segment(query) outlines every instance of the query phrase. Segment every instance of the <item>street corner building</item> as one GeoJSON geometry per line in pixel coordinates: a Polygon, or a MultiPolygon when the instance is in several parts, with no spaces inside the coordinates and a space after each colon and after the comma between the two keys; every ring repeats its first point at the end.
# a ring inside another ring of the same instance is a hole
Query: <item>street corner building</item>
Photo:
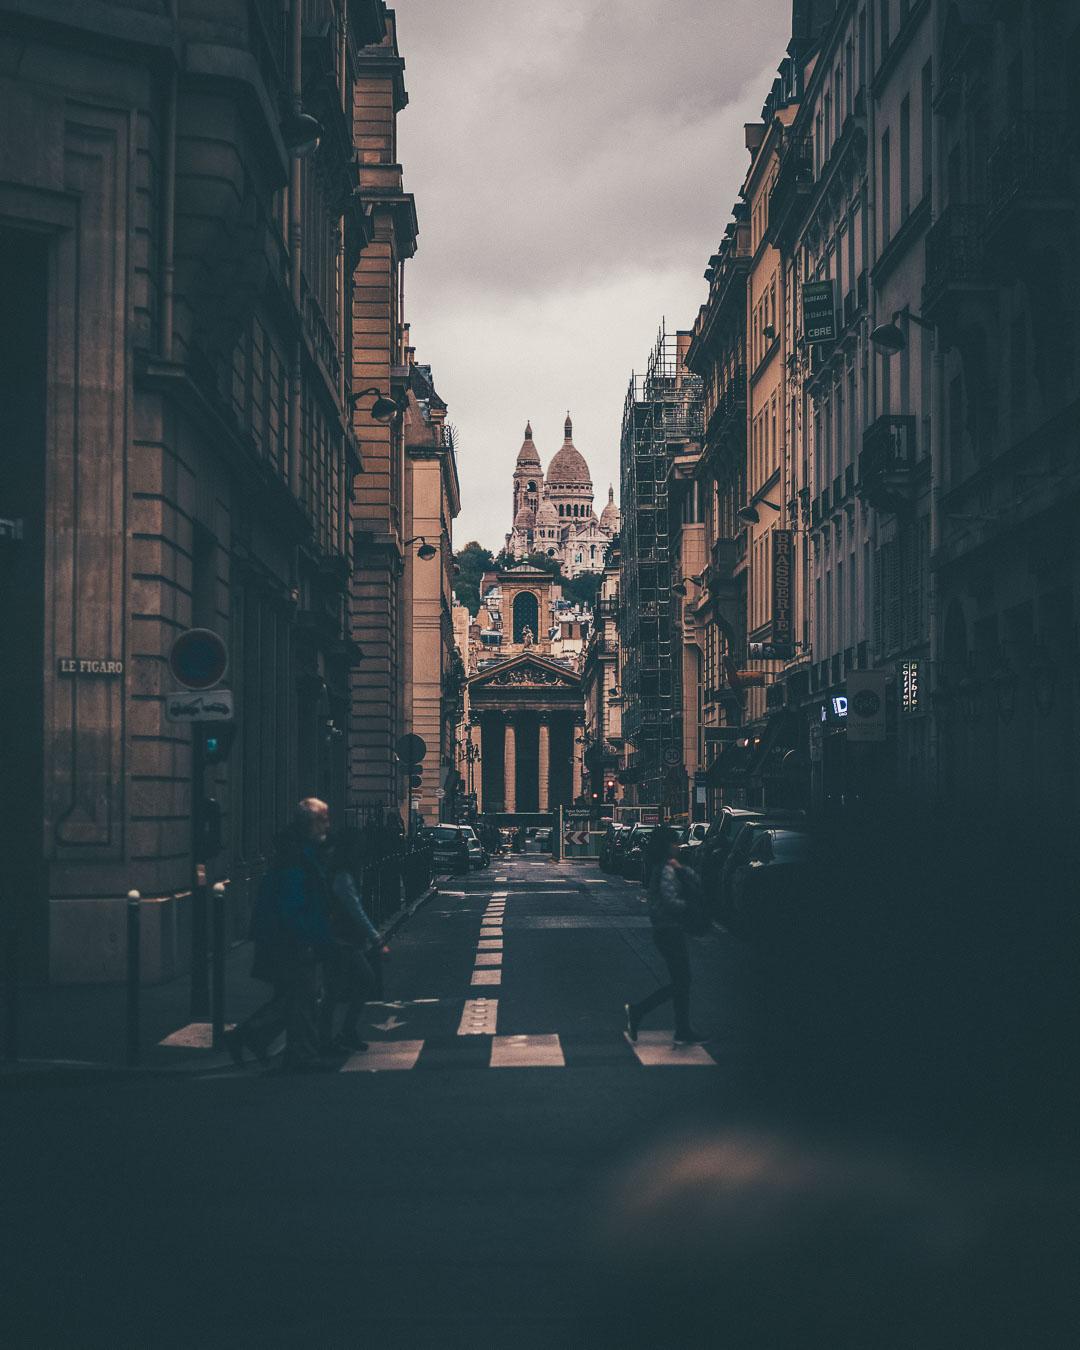
{"type": "Polygon", "coordinates": [[[0,6],[0,268],[5,311],[0,366],[0,563],[5,631],[18,636],[3,664],[4,922],[18,927],[26,969],[60,980],[111,980],[123,970],[123,899],[131,888],[142,894],[143,976],[164,979],[184,966],[194,868],[193,801],[215,799],[223,840],[210,876],[230,880],[230,921],[238,932],[274,838],[299,796],[319,794],[338,812],[367,795],[388,809],[402,804],[392,740],[404,729],[401,613],[405,530],[403,426],[371,415],[379,396],[403,400],[409,382],[399,270],[416,245],[416,215],[396,161],[395,117],[406,101],[392,12],[379,0],[223,0],[213,6],[25,3],[0,6]],[[211,629],[225,641],[236,732],[230,756],[197,781],[191,726],[168,719],[168,654],[177,635],[190,627],[211,629]],[[371,729],[348,745],[357,713],[371,729]]]}

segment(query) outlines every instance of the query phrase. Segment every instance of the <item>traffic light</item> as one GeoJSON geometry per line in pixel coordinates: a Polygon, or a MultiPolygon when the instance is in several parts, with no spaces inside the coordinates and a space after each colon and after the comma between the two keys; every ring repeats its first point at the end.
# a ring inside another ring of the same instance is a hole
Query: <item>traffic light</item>
{"type": "Polygon", "coordinates": [[[407,778],[410,790],[416,790],[422,786],[423,761],[427,752],[426,742],[420,736],[409,733],[398,738],[395,747],[402,770],[407,778]]]}
{"type": "Polygon", "coordinates": [[[616,799],[616,783],[614,778],[608,778],[605,783],[605,801],[613,803],[616,799]]]}
{"type": "Polygon", "coordinates": [[[235,722],[222,722],[202,724],[204,763],[208,765],[223,763],[228,757],[235,738],[237,727],[235,722]]]}

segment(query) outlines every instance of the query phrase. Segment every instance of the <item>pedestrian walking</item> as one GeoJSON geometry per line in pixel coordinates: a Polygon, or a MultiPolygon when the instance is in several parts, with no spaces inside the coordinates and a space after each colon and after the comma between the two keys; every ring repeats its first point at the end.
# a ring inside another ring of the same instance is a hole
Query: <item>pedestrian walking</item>
{"type": "Polygon", "coordinates": [[[645,862],[647,902],[654,944],[660,953],[669,973],[669,982],[641,1001],[625,1005],[625,1036],[632,1042],[636,1042],[641,1021],[653,1010],[670,1001],[674,1004],[675,1023],[674,1042],[676,1046],[698,1044],[705,1038],[693,1028],[690,1019],[691,971],[686,931],[698,929],[700,907],[695,891],[695,878],[677,861],[678,838],[669,827],[662,825],[655,829],[649,841],[645,862]]]}
{"type": "Polygon", "coordinates": [[[282,1069],[288,1072],[308,1072],[330,1067],[320,1060],[317,1027],[321,964],[334,956],[334,943],[330,927],[331,893],[327,871],[326,842],[330,819],[327,804],[311,797],[298,803],[293,823],[276,841],[274,860],[259,890],[252,922],[254,950],[253,977],[274,987],[272,997],[252,1015],[225,1035],[225,1045],[235,1062],[242,1063],[246,1048],[264,1062],[270,1045],[284,1031],[287,1039],[282,1069]]]}
{"type": "Polygon", "coordinates": [[[323,1004],[320,1021],[320,1042],[322,1047],[365,1052],[369,1045],[360,1037],[360,1021],[366,1003],[381,993],[381,979],[373,963],[390,952],[363,904],[363,879],[366,861],[362,836],[358,830],[345,830],[333,842],[333,859],[331,865],[331,928],[336,945],[333,955],[326,965],[323,1004]],[[333,1026],[336,1007],[340,1002],[346,1006],[340,1031],[334,1036],[333,1026]]]}

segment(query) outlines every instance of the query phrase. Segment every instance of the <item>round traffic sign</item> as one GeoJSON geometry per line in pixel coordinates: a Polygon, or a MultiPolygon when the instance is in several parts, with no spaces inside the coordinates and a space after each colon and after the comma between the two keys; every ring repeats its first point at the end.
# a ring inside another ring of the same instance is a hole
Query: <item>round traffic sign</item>
{"type": "Polygon", "coordinates": [[[427,754],[427,743],[418,735],[410,733],[400,737],[396,743],[396,750],[399,757],[403,762],[410,764],[420,764],[427,754]]]}
{"type": "Polygon", "coordinates": [[[203,690],[212,688],[223,679],[229,665],[228,650],[222,638],[212,630],[201,628],[194,628],[181,633],[173,642],[168,658],[169,670],[176,682],[189,690],[203,690]]]}

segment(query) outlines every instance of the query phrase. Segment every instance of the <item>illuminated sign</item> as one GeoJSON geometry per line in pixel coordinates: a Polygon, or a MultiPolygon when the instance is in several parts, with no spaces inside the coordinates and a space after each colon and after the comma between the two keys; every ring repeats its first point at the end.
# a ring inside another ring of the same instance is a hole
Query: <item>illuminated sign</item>
{"type": "Polygon", "coordinates": [[[839,718],[845,718],[848,714],[848,700],[846,696],[840,695],[836,695],[831,698],[831,703],[833,715],[839,718]]]}
{"type": "Polygon", "coordinates": [[[900,691],[901,709],[904,714],[914,714],[920,712],[921,688],[921,679],[920,662],[916,660],[902,662],[900,668],[900,680],[899,685],[900,691]]]}

